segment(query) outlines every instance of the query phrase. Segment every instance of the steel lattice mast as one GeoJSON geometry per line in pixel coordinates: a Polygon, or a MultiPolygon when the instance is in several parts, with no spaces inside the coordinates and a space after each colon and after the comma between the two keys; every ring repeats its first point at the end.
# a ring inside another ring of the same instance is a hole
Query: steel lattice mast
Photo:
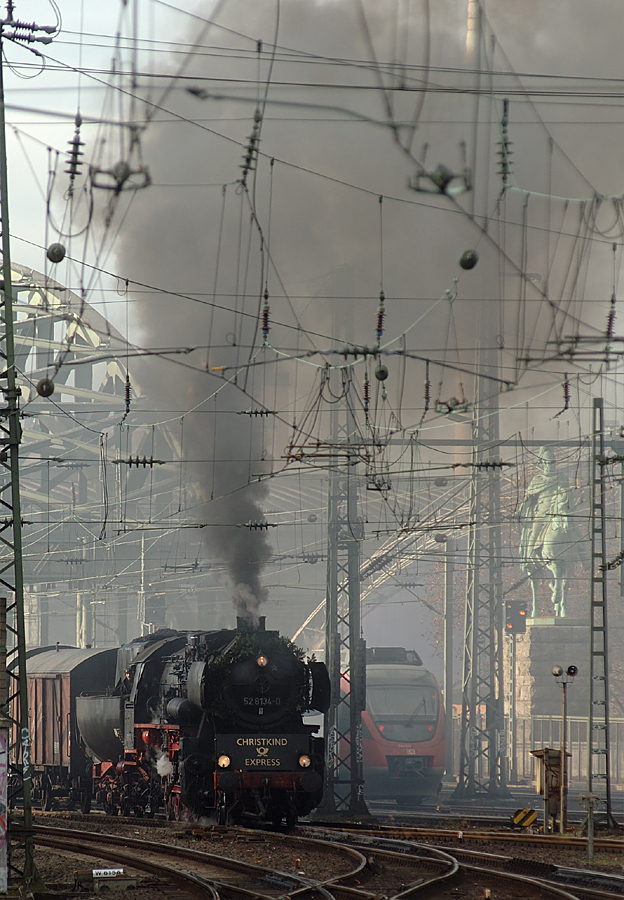
{"type": "Polygon", "coordinates": [[[618,827],[612,815],[610,772],[610,736],[607,598],[607,578],[608,574],[606,536],[605,486],[605,468],[607,464],[604,451],[604,404],[602,398],[594,398],[593,405],[591,463],[591,505],[590,516],[591,538],[590,625],[590,681],[588,753],[588,794],[593,795],[602,803],[595,815],[595,819],[606,823],[607,827],[618,827]]]}
{"type": "MultiPolygon", "coordinates": [[[[461,728],[458,784],[454,793],[455,797],[468,797],[486,793],[493,797],[507,794],[504,733],[502,560],[501,535],[500,470],[492,458],[499,448],[499,404],[497,390],[482,377],[478,382],[473,428],[472,473],[470,499],[470,527],[468,539],[468,563],[463,666],[461,728]]],[[[496,376],[498,368],[494,321],[482,322],[481,332],[484,351],[481,356],[481,372],[496,376]]]]}
{"type": "MultiPolygon", "coordinates": [[[[0,486],[0,586],[8,593],[7,620],[8,665],[10,676],[8,680],[8,707],[15,719],[11,731],[12,745],[9,750],[12,774],[18,778],[11,779],[15,793],[23,795],[23,828],[21,841],[25,854],[23,875],[26,883],[32,882],[35,876],[32,823],[30,748],[27,687],[25,663],[26,657],[22,552],[22,528],[19,483],[19,446],[21,438],[19,391],[16,382],[13,324],[14,320],[9,233],[8,188],[5,132],[3,66],[0,57],[0,207],[3,286],[0,296],[0,355],[3,369],[0,373],[0,387],[6,404],[0,411],[0,467],[3,477],[0,486]]],[[[17,842],[14,837],[16,820],[13,814],[9,822],[10,850],[15,851],[17,842]]],[[[0,32],[0,54],[2,54],[2,32],[0,32]]],[[[9,806],[16,799],[9,795],[9,806]]]]}
{"type": "Polygon", "coordinates": [[[336,465],[329,474],[326,634],[326,659],[332,682],[332,700],[330,709],[325,718],[325,732],[327,743],[327,762],[323,812],[364,814],[368,812],[364,798],[361,713],[365,708],[365,679],[366,649],[361,634],[360,587],[360,545],[364,536],[362,523],[357,514],[357,476],[347,447],[354,440],[355,419],[350,402],[350,374],[344,373],[344,409],[333,408],[332,441],[334,446],[345,444],[346,466],[336,465]]]}
{"type": "Polygon", "coordinates": [[[7,596],[7,664],[9,676],[7,680],[8,704],[5,708],[11,719],[9,757],[10,774],[9,807],[13,806],[18,795],[22,799],[23,817],[18,817],[15,811],[11,813],[8,824],[9,844],[9,868],[22,876],[28,887],[38,878],[34,861],[34,845],[32,825],[30,741],[26,672],[26,657],[21,508],[19,482],[19,447],[21,439],[20,406],[15,361],[13,292],[11,266],[3,63],[4,43],[10,41],[25,44],[51,42],[55,27],[22,22],[14,18],[14,5],[10,0],[6,5],[7,16],[0,21],[0,245],[2,256],[2,282],[0,292],[0,388],[5,402],[0,409],[0,516],[0,588],[7,596]],[[15,850],[23,851],[23,869],[18,870],[15,863],[15,850]]]}

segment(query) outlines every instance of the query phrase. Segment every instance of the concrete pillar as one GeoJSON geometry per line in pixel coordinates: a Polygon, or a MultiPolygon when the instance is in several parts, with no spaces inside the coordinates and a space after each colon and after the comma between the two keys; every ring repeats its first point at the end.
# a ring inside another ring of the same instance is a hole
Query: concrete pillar
{"type": "Polygon", "coordinates": [[[561,715],[561,691],[552,675],[552,667],[558,663],[565,669],[572,664],[578,667],[579,673],[568,693],[568,716],[587,716],[589,698],[589,622],[584,619],[562,618],[528,618],[526,634],[516,636],[516,713],[519,718],[530,718],[535,715],[561,715]]]}

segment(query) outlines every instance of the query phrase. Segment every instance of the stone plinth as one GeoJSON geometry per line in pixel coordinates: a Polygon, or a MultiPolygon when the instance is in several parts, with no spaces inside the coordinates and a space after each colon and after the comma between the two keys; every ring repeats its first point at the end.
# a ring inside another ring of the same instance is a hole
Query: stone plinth
{"type": "Polygon", "coordinates": [[[516,636],[516,717],[529,718],[542,715],[557,716],[561,714],[562,690],[551,673],[553,666],[559,664],[566,670],[568,666],[574,664],[579,668],[579,674],[567,691],[567,707],[569,716],[587,716],[589,697],[589,622],[583,618],[528,618],[526,634],[516,636]]]}

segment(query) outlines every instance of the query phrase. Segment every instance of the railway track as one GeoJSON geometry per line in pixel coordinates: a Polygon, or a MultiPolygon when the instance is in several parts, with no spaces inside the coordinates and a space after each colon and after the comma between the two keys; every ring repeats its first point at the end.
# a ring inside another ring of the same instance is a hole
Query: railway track
{"type": "MultiPolygon", "coordinates": [[[[571,835],[527,833],[515,831],[472,830],[465,831],[454,828],[437,828],[397,825],[380,825],[370,828],[359,826],[332,827],[332,830],[353,834],[376,836],[406,840],[416,840],[424,838],[445,840],[458,845],[465,841],[481,842],[485,843],[500,842],[514,844],[529,844],[553,847],[565,847],[585,851],[587,844],[587,838],[571,835]]],[[[624,837],[605,837],[595,836],[594,841],[595,849],[624,853],[624,837]]]]}
{"type": "MultiPolygon", "coordinates": [[[[529,881],[550,889],[562,889],[565,895],[594,900],[624,897],[624,876],[548,863],[535,860],[486,852],[461,844],[471,844],[474,832],[468,832],[459,839],[458,833],[436,829],[413,829],[381,827],[377,830],[340,828],[337,833],[344,834],[351,845],[372,849],[377,847],[384,848],[403,844],[406,849],[414,845],[414,838],[430,838],[437,842],[432,845],[457,859],[461,871],[473,870],[498,876],[507,872],[517,877],[528,876],[529,881]],[[448,841],[441,845],[438,841],[444,838],[448,841]]],[[[585,849],[587,841],[572,836],[526,835],[496,832],[489,832],[476,835],[480,841],[489,843],[508,842],[513,845],[532,844],[553,847],[553,840],[558,848],[585,849]]],[[[624,842],[620,839],[603,839],[596,840],[596,848],[620,854],[624,849],[624,842]]]]}
{"type": "MultiPolygon", "coordinates": [[[[65,852],[101,857],[152,873],[176,883],[192,895],[207,898],[232,898],[274,900],[278,897],[294,897],[304,900],[356,897],[367,898],[367,894],[338,885],[339,878],[330,878],[323,881],[313,881],[301,873],[297,875],[276,870],[269,866],[248,862],[208,851],[133,837],[126,834],[107,834],[55,827],[36,825],[35,840],[37,844],[65,852]],[[162,862],[163,858],[175,860],[175,865],[162,862]],[[324,886],[335,883],[337,889],[333,891],[324,886]]],[[[357,850],[344,846],[338,847],[315,841],[316,847],[323,847],[326,853],[341,854],[348,867],[342,878],[355,879],[367,866],[367,857],[357,850]]]]}
{"type": "MultiPolygon", "coordinates": [[[[601,897],[622,896],[556,885],[533,874],[509,871],[508,858],[466,850],[455,854],[455,848],[439,848],[417,842],[344,831],[316,832],[313,837],[266,834],[268,846],[278,841],[303,857],[306,852],[339,855],[344,871],[331,877],[311,879],[303,875],[279,871],[258,861],[251,863],[201,849],[142,839],[123,834],[106,834],[37,824],[35,831],[36,844],[60,851],[102,858],[150,873],[182,890],[185,895],[211,900],[235,898],[265,900],[292,898],[298,900],[375,900],[383,896],[403,900],[422,897],[443,897],[464,896],[484,897],[489,887],[493,896],[542,898],[546,900],[587,900],[601,897]]],[[[259,833],[240,830],[241,835],[255,835],[259,833]]]]}
{"type": "Polygon", "coordinates": [[[110,841],[105,840],[85,846],[82,835],[75,834],[71,836],[56,837],[35,835],[35,839],[38,845],[81,856],[93,856],[146,872],[157,877],[159,884],[159,891],[171,899],[189,896],[203,900],[219,900],[219,894],[216,887],[201,876],[182,871],[177,867],[158,862],[111,845],[110,841]],[[163,890],[162,882],[169,886],[169,890],[163,890]],[[178,890],[171,891],[171,885],[178,890]]]}

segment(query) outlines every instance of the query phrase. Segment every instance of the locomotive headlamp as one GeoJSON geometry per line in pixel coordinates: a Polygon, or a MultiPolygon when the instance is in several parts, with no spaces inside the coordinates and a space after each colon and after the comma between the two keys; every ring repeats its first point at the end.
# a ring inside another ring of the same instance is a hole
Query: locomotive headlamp
{"type": "Polygon", "coordinates": [[[257,659],[257,665],[261,667],[266,667],[268,664],[268,659],[265,655],[260,655],[257,659]]]}
{"type": "Polygon", "coordinates": [[[309,756],[304,754],[300,756],[298,761],[300,766],[303,768],[308,768],[311,764],[311,760],[309,756]]]}
{"type": "Polygon", "coordinates": [[[218,759],[218,766],[221,768],[226,768],[230,766],[231,760],[229,756],[223,753],[218,759]]]}

